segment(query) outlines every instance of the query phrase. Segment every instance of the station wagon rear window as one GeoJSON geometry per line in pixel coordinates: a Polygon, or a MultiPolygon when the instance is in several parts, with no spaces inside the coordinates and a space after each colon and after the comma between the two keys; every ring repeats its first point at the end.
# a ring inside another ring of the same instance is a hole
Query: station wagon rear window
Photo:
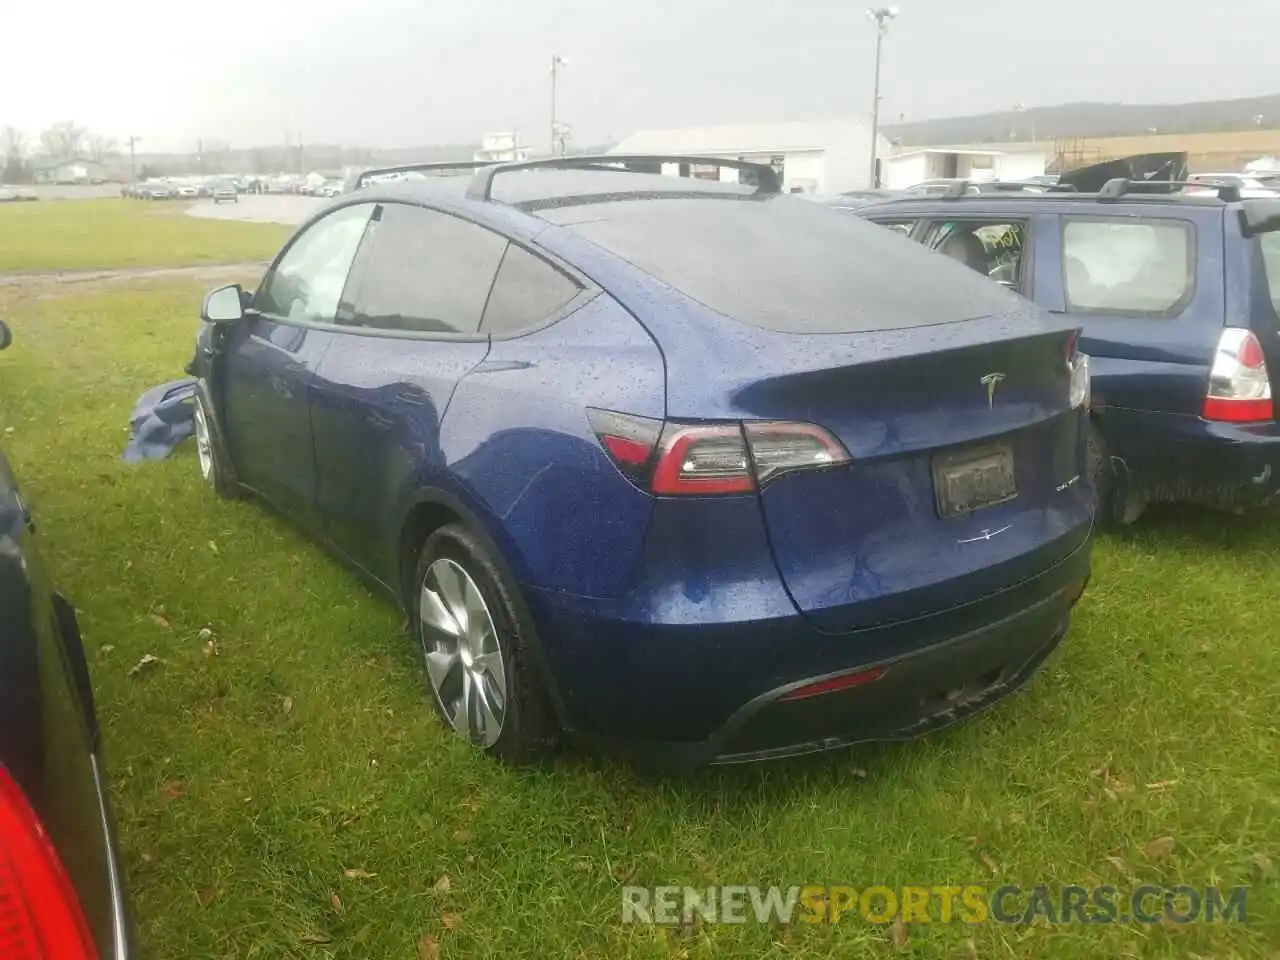
{"type": "Polygon", "coordinates": [[[1067,219],[1063,234],[1063,272],[1067,306],[1070,312],[1133,315],[1158,318],[1178,315],[1192,296],[1195,278],[1195,234],[1191,223],[1174,220],[1109,220],[1067,219]]]}
{"type": "Polygon", "coordinates": [[[884,227],[807,200],[781,196],[765,200],[707,197],[594,202],[539,211],[539,216],[567,227],[711,309],[757,327],[789,333],[832,333],[898,329],[960,321],[1025,309],[1026,302],[964,266],[888,235],[884,227]]]}

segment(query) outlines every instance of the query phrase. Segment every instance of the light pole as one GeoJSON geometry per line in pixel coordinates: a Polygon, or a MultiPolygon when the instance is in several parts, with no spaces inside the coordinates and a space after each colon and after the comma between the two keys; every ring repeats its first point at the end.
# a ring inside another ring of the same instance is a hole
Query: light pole
{"type": "Polygon", "coordinates": [[[899,11],[896,6],[870,8],[867,12],[868,17],[875,21],[877,30],[875,53],[873,105],[871,128],[870,167],[870,183],[873,189],[879,186],[879,179],[877,175],[877,149],[880,94],[880,78],[881,56],[883,39],[887,32],[889,21],[897,17],[899,11]]]}
{"type": "Polygon", "coordinates": [[[130,135],[126,142],[130,151],[131,173],[131,182],[136,184],[137,180],[136,167],[136,155],[135,148],[137,143],[141,142],[142,138],[135,135],[130,135]]]}
{"type": "Polygon", "coordinates": [[[557,121],[557,80],[559,68],[568,65],[568,59],[560,55],[553,55],[551,59],[551,67],[550,71],[551,79],[550,150],[551,156],[555,157],[557,150],[557,142],[559,131],[557,121]]]}

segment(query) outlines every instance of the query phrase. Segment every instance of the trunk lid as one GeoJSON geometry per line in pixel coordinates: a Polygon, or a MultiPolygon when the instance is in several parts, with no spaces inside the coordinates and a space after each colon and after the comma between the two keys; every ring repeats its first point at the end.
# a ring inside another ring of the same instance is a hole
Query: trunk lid
{"type": "MultiPolygon", "coordinates": [[[[852,461],[829,469],[784,474],[759,491],[763,514],[780,575],[798,608],[822,631],[842,632],[936,613],[1001,590],[1046,571],[1086,542],[1092,526],[1092,492],[1084,466],[1083,410],[1070,407],[1070,374],[1065,357],[1075,329],[1033,309],[1013,315],[959,322],[921,330],[820,336],[774,336],[756,329],[722,344],[723,364],[713,376],[704,368],[696,391],[705,410],[709,375],[717,380],[727,416],[815,423],[840,439],[852,461]]],[[[681,385],[694,375],[669,354],[669,415],[690,415],[681,385]]]]}

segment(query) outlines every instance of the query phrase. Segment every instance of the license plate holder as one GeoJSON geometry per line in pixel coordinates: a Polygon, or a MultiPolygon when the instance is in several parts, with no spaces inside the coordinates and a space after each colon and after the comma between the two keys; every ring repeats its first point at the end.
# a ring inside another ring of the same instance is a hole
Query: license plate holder
{"type": "Polygon", "coordinates": [[[934,456],[932,466],[937,513],[943,519],[955,518],[1014,499],[1017,493],[1013,451],[1007,443],[997,443],[934,456]]]}

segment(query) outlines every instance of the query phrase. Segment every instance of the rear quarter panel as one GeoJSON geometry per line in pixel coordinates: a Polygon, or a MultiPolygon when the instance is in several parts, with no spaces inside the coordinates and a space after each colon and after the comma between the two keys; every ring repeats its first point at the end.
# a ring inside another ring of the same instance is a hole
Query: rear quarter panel
{"type": "Polygon", "coordinates": [[[532,586],[584,596],[611,596],[621,588],[641,555],[652,502],[613,467],[591,429],[585,412],[589,406],[660,419],[664,410],[664,358],[645,330],[609,296],[603,293],[560,321],[522,336],[493,340],[487,358],[460,381],[442,426],[441,445],[460,495],[478,509],[520,581],[532,586]]]}

